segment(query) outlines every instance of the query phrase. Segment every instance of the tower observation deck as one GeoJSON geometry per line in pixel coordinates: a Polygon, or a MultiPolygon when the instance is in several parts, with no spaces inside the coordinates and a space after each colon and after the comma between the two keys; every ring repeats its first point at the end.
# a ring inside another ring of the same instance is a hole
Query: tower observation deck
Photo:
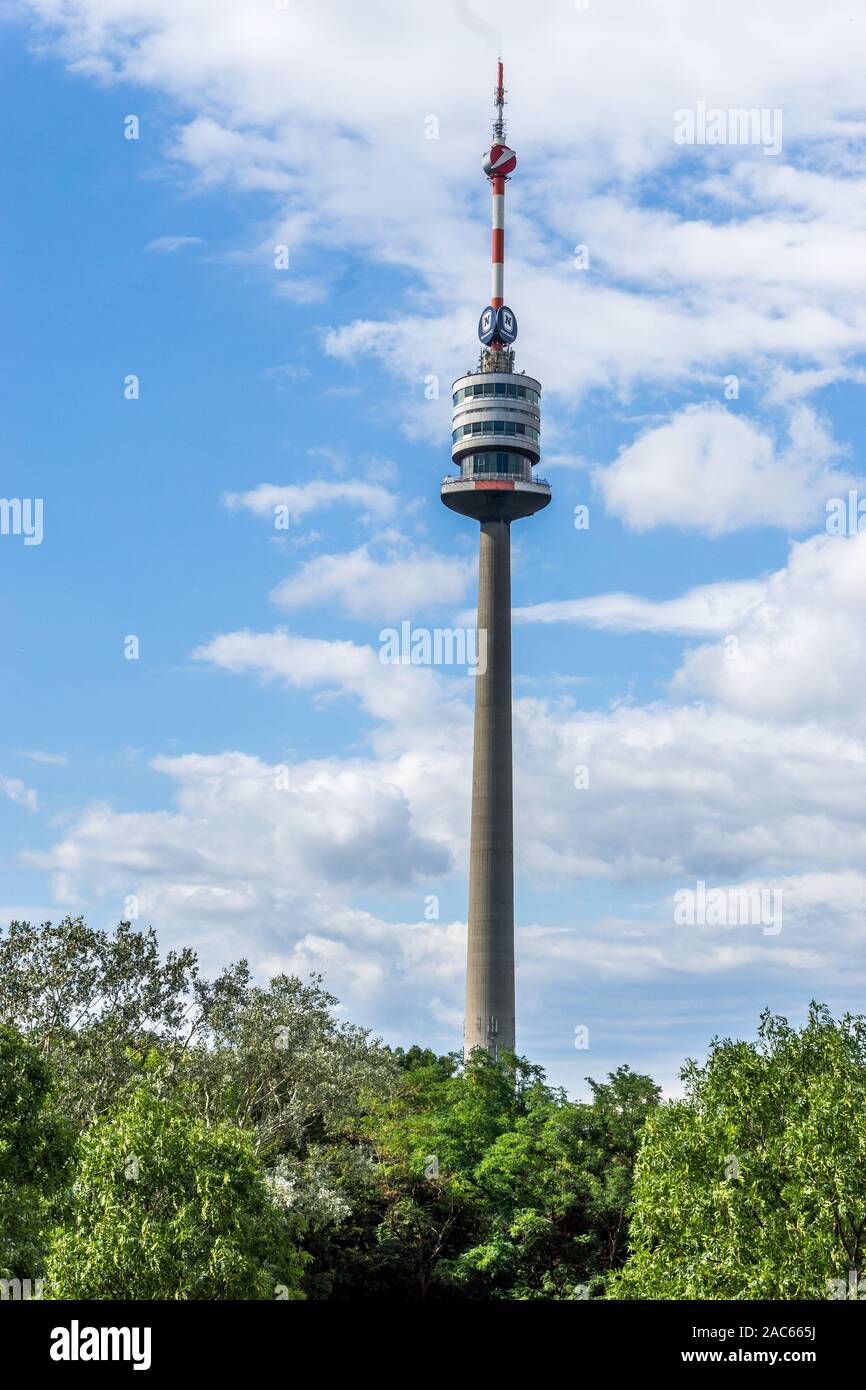
{"type": "Polygon", "coordinates": [[[444,478],[440,494],[446,507],[480,522],[478,630],[486,633],[487,667],[476,676],[474,734],[464,1055],[479,1047],[496,1056],[515,1047],[510,544],[510,522],[537,513],[551,501],[550,486],[533,472],[540,459],[540,381],[514,369],[514,342],[517,336],[517,318],[504,301],[504,213],[506,181],[516,166],[516,155],[505,143],[503,64],[499,62],[492,146],[482,163],[491,185],[493,212],[491,301],[481,315],[478,332],[482,345],[477,369],[457,379],[453,384],[452,463],[460,471],[444,478]]]}

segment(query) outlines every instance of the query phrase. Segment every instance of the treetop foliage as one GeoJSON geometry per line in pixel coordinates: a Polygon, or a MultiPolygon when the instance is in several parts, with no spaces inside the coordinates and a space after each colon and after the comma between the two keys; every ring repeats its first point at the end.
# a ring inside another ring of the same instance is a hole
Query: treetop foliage
{"type": "Polygon", "coordinates": [[[0,934],[0,1278],[45,1278],[48,1297],[569,1300],[584,1298],[819,1298],[861,1276],[866,1236],[866,1022],[813,1004],[802,1029],[766,1011],[753,1041],[714,1039],[705,1062],[684,1065],[682,1097],[664,1102],[654,1081],[622,1065],[576,1102],[524,1057],[439,1055],[420,1045],[394,1049],[337,1015],[337,1002],[316,975],[306,982],[284,974],[257,984],[244,960],[205,980],[191,949],[160,955],[155,933],[123,922],[110,934],[67,917],[57,924],[14,923],[0,934]]]}
{"type": "Polygon", "coordinates": [[[683,1069],[685,1097],[658,1108],[647,1122],[636,1167],[631,1258],[614,1286],[615,1296],[633,1298],[739,1298],[804,1299],[827,1298],[834,1282],[862,1272],[866,1242],[866,1018],[845,1015],[838,1023],[825,1007],[813,1002],[801,1031],[765,1010],[754,1042],[714,1039],[705,1064],[689,1061],[683,1069]]]}

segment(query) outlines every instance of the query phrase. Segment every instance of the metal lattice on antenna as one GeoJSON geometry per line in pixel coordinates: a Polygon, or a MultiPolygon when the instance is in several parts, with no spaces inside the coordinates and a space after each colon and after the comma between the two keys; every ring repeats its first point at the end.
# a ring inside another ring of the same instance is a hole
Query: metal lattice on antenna
{"type": "Polygon", "coordinates": [[[498,76],[497,85],[494,91],[494,104],[496,111],[493,123],[493,134],[494,140],[504,141],[506,132],[504,113],[504,107],[506,103],[504,81],[503,63],[501,58],[498,62],[498,76]]]}

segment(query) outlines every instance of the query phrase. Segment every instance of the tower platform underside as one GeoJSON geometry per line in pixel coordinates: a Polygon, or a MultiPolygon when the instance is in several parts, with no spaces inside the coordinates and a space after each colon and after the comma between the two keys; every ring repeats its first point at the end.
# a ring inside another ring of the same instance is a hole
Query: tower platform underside
{"type": "Polygon", "coordinates": [[[494,477],[477,480],[447,476],[443,481],[441,489],[441,500],[450,509],[479,521],[500,520],[510,521],[535,514],[550,503],[551,493],[549,484],[543,480],[528,482],[518,479],[498,479],[494,477]]]}

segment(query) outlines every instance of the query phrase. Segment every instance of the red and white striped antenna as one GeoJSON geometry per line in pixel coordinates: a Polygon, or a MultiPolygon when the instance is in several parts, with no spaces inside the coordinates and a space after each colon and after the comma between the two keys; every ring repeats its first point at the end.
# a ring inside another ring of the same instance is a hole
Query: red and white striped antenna
{"type": "MultiPolygon", "coordinates": [[[[503,64],[499,59],[497,71],[497,83],[494,93],[493,143],[489,152],[483,159],[483,169],[491,184],[492,200],[492,258],[491,305],[494,311],[500,310],[504,303],[505,221],[505,186],[507,179],[517,166],[517,155],[505,142],[505,123],[504,114],[505,96],[503,64]]],[[[494,349],[505,345],[497,335],[490,344],[494,349]]]]}

